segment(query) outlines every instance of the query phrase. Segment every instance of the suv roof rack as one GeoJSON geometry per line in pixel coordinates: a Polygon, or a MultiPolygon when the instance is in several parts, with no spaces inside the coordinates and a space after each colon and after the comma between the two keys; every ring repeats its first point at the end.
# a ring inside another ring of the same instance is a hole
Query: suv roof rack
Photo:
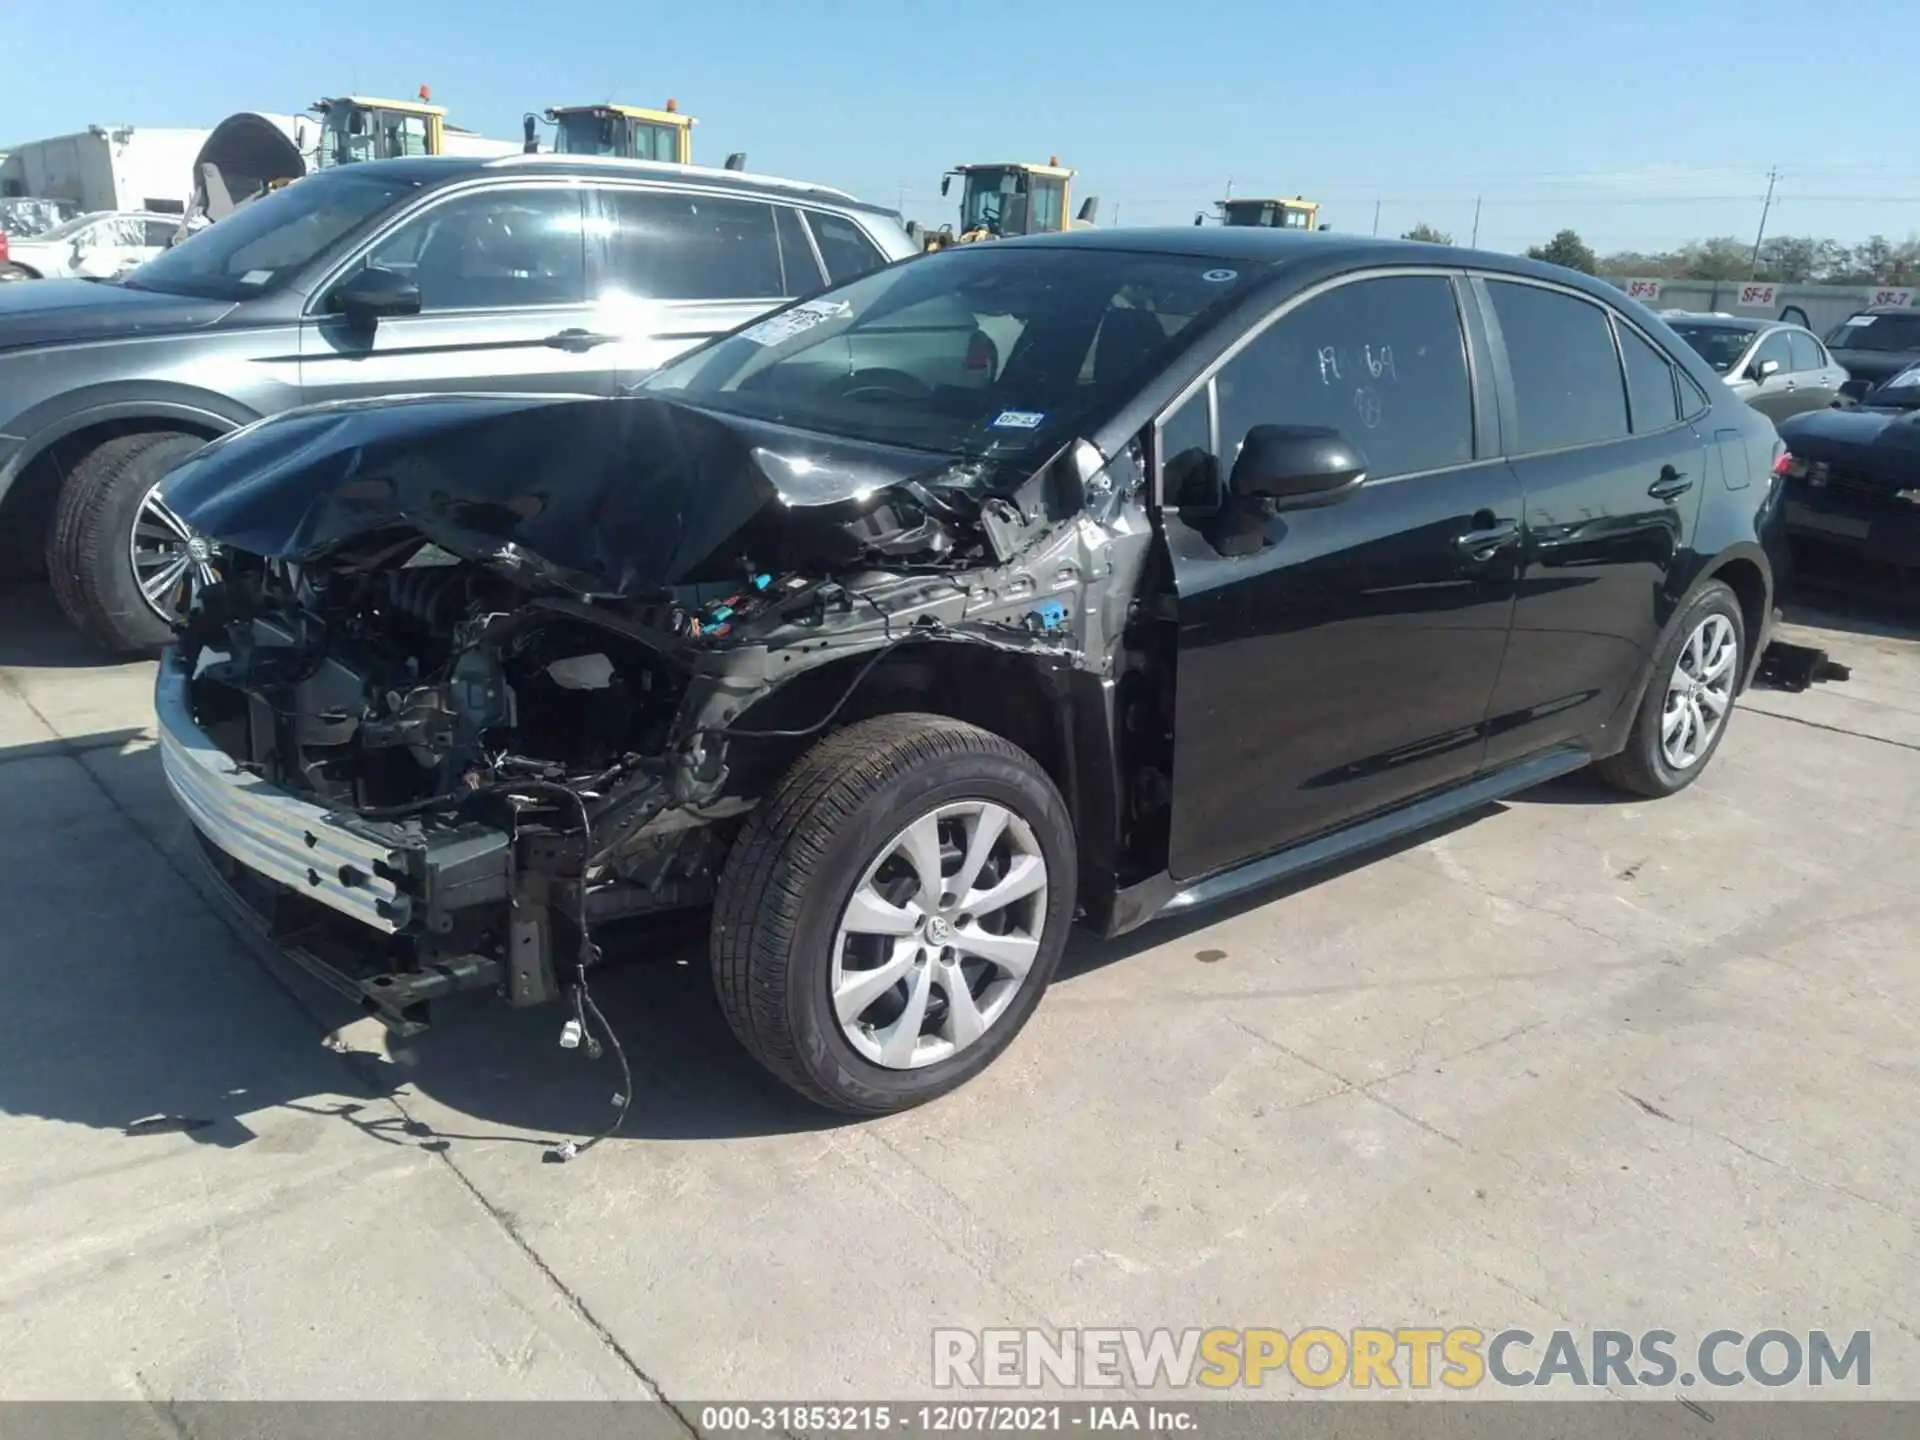
{"type": "Polygon", "coordinates": [[[486,168],[585,166],[619,172],[678,177],[709,182],[744,183],[824,196],[859,204],[855,196],[832,187],[775,176],[712,167],[616,157],[553,153],[520,153],[491,158],[484,162],[486,168]]]}

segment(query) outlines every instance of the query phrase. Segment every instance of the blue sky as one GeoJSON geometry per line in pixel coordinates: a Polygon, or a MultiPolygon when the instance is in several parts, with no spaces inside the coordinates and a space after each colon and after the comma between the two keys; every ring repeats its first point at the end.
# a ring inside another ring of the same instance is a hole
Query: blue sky
{"type": "Polygon", "coordinates": [[[373,7],[204,0],[169,17],[149,0],[92,0],[85,6],[9,5],[7,81],[0,89],[0,143],[62,133],[93,123],[209,126],[234,109],[292,110],[342,90],[408,95],[426,82],[457,124],[514,139],[524,110],[605,98],[656,105],[672,94],[697,119],[696,158],[712,164],[745,149],[751,168],[832,183],[932,222],[953,218],[936,191],[941,171],[960,161],[1059,157],[1080,171],[1074,196],[1100,195],[1104,223],[1183,223],[1223,193],[1303,193],[1324,202],[1323,221],[1352,232],[1398,232],[1423,219],[1466,241],[1482,194],[1481,244],[1515,250],[1570,224],[1599,249],[1662,248],[1708,234],[1753,235],[1770,164],[1783,172],[1770,232],[1903,238],[1920,231],[1920,155],[1909,142],[1920,67],[1912,41],[1912,0],[1858,0],[1835,12],[1772,0],[1619,1],[1592,15],[1526,0],[1420,5],[1404,0],[1188,0],[969,0],[925,5],[908,0],[701,0],[685,5],[413,0],[373,7]]]}

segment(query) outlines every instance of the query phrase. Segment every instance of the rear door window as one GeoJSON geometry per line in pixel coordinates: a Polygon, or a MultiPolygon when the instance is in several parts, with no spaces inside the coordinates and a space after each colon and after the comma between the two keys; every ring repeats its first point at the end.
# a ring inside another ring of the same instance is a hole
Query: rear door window
{"type": "Polygon", "coordinates": [[[1626,371],[1633,429],[1637,434],[1655,431],[1676,423],[1681,418],[1676,398],[1673,367],[1661,352],[1628,325],[1616,322],[1626,371]]]}
{"type": "Polygon", "coordinates": [[[1792,363],[1791,369],[1797,372],[1819,371],[1827,366],[1826,356],[1819,343],[1811,334],[1795,331],[1788,334],[1792,363]]]}
{"type": "Polygon", "coordinates": [[[1515,393],[1517,441],[1511,447],[1523,454],[1621,438],[1629,433],[1627,400],[1621,365],[1607,314],[1598,305],[1560,291],[1515,282],[1489,281],[1486,286],[1504,339],[1515,393]]]}
{"type": "Polygon", "coordinates": [[[780,299],[786,292],[773,207],[765,202],[710,195],[612,188],[604,194],[613,219],[609,250],[609,276],[614,285],[631,295],[660,300],[780,299]]]}
{"type": "Polygon", "coordinates": [[[807,212],[807,219],[824,260],[832,284],[841,284],[886,265],[886,257],[858,225],[845,217],[818,212],[807,212]]]}

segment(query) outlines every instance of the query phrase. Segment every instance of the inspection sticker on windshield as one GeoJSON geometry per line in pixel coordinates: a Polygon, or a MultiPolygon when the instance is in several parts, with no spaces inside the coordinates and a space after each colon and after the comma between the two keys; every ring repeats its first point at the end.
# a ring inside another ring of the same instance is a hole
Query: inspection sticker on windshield
{"type": "Polygon", "coordinates": [[[1221,283],[1231,281],[1237,278],[1237,271],[1232,269],[1213,269],[1204,272],[1201,278],[1205,281],[1215,283],[1221,283]]]}
{"type": "Polygon", "coordinates": [[[1009,410],[1000,413],[991,423],[990,428],[1025,430],[1032,430],[1038,428],[1044,420],[1044,412],[1009,410]]]}
{"type": "Polygon", "coordinates": [[[269,269],[247,271],[240,279],[240,283],[250,286],[264,285],[273,278],[273,271],[269,269]]]}
{"type": "Polygon", "coordinates": [[[1857,328],[1871,325],[1879,317],[1868,315],[1850,317],[1845,323],[1846,328],[1857,328]]]}
{"type": "Polygon", "coordinates": [[[742,338],[763,346],[777,345],[829,320],[851,314],[851,302],[821,300],[807,302],[753,326],[741,332],[742,338]]]}

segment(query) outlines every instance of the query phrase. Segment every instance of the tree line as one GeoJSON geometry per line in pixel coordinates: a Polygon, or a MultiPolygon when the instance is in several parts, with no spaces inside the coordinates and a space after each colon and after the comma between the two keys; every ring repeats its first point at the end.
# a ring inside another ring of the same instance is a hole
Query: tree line
{"type": "MultiPolygon", "coordinates": [[[[1650,278],[1725,281],[1754,279],[1767,282],[1875,286],[1920,285],[1920,236],[1897,243],[1877,234],[1852,247],[1835,240],[1808,236],[1776,236],[1763,241],[1756,257],[1751,243],[1727,236],[1691,242],[1670,251],[1620,251],[1598,257],[1573,229],[1563,229],[1543,244],[1527,248],[1528,257],[1611,278],[1650,278]]],[[[1451,245],[1454,236],[1422,222],[1403,234],[1404,239],[1451,245]]]]}

